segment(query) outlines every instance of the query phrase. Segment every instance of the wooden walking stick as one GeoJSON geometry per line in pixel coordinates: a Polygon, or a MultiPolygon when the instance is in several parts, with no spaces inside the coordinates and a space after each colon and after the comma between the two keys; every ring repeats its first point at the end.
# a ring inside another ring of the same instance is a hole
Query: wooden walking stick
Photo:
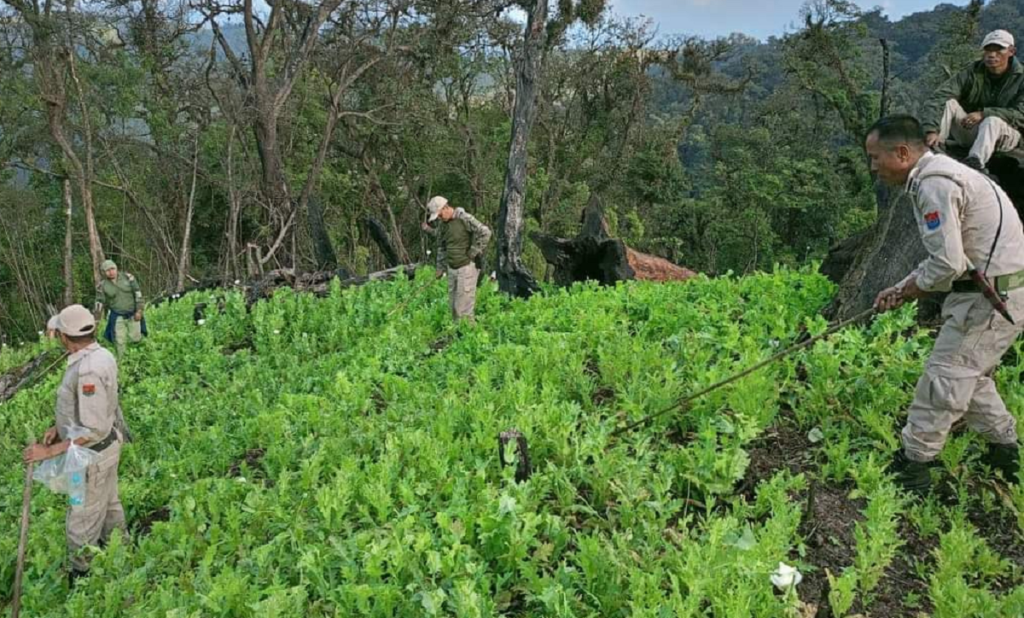
{"type": "Polygon", "coordinates": [[[20,613],[20,600],[29,522],[34,462],[26,464],[20,534],[17,556],[16,570],[14,583],[11,618],[18,618],[20,613]]]}

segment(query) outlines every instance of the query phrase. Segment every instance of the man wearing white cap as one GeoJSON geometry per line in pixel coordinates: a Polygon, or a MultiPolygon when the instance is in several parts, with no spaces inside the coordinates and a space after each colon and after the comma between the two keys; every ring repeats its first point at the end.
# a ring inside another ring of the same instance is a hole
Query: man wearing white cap
{"type": "Polygon", "coordinates": [[[453,208],[445,197],[435,196],[428,201],[427,208],[430,222],[440,219],[442,223],[439,235],[437,262],[437,276],[441,277],[447,267],[450,307],[454,321],[464,319],[473,323],[478,273],[475,261],[486,249],[491,236],[491,230],[485,225],[461,208],[453,208]]]}
{"type": "Polygon", "coordinates": [[[1021,132],[1024,128],[1024,66],[1014,58],[1016,50],[1013,36],[1005,30],[996,30],[987,34],[982,43],[983,55],[981,60],[973,63],[940,86],[923,114],[927,145],[931,147],[951,141],[971,151],[964,164],[978,170],[984,170],[994,153],[1012,151],[1021,144],[1021,132]]]}
{"type": "Polygon", "coordinates": [[[46,431],[40,443],[24,449],[23,459],[26,463],[47,460],[65,453],[70,446],[69,432],[73,429],[85,430],[86,435],[75,439],[75,443],[97,452],[100,456],[86,470],[86,492],[83,504],[70,506],[66,521],[66,536],[70,563],[69,578],[71,582],[88,571],[90,558],[85,548],[106,543],[114,529],[125,530],[125,518],[118,492],[118,463],[125,429],[119,405],[117,364],[113,355],[96,342],[96,322],[92,313],[81,305],[73,305],[66,308],[48,322],[69,354],[63,381],[58,389],[55,425],[46,431]]]}

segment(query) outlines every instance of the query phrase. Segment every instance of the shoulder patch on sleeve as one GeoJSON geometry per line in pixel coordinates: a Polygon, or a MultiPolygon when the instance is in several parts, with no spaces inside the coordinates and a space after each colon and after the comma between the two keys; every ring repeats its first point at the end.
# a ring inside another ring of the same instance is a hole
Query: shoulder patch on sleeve
{"type": "Polygon", "coordinates": [[[96,383],[89,383],[83,382],[81,386],[83,395],[90,396],[94,395],[96,392],[96,383]]]}
{"type": "Polygon", "coordinates": [[[938,229],[941,225],[941,219],[939,211],[933,211],[925,214],[924,217],[927,229],[932,230],[938,229]]]}

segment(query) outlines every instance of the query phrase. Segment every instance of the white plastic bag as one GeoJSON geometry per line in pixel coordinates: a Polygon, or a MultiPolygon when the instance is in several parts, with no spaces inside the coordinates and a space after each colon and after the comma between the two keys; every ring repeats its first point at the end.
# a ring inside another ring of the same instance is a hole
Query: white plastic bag
{"type": "Polygon", "coordinates": [[[45,485],[54,493],[68,494],[70,506],[79,506],[85,503],[86,495],[86,469],[98,458],[99,454],[91,449],[74,444],[74,440],[88,434],[88,430],[80,427],[72,427],[67,432],[67,436],[72,442],[67,451],[62,455],[44,461],[33,470],[33,479],[45,485]]]}

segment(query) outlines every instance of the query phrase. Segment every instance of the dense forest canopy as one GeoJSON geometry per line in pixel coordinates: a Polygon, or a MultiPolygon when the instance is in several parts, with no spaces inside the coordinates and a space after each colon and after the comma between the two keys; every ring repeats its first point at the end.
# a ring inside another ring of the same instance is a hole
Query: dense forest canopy
{"type": "MultiPolygon", "coordinates": [[[[974,56],[980,33],[998,27],[1024,35],[1024,0],[940,6],[896,21],[843,0],[811,0],[797,17],[795,31],[763,42],[738,34],[719,40],[657,35],[655,24],[616,18],[600,0],[525,2],[446,0],[326,0],[253,6],[251,1],[212,2],[1,0],[0,15],[0,335],[6,343],[34,337],[51,309],[73,301],[91,304],[99,260],[110,256],[139,278],[150,298],[208,280],[245,280],[272,269],[374,271],[390,265],[370,231],[383,235],[400,262],[429,261],[432,239],[420,231],[426,200],[438,192],[493,225],[509,195],[505,184],[516,107],[517,69],[526,49],[538,68],[523,187],[521,229],[571,237],[591,195],[602,198],[613,233],[634,247],[705,273],[746,272],[823,258],[832,244],[866,228],[874,219],[876,195],[857,138],[882,107],[915,112],[939,82],[974,56]],[[522,15],[538,20],[531,39],[522,15]]],[[[538,249],[526,240],[521,264],[540,281],[548,271],[538,249]]]]}

